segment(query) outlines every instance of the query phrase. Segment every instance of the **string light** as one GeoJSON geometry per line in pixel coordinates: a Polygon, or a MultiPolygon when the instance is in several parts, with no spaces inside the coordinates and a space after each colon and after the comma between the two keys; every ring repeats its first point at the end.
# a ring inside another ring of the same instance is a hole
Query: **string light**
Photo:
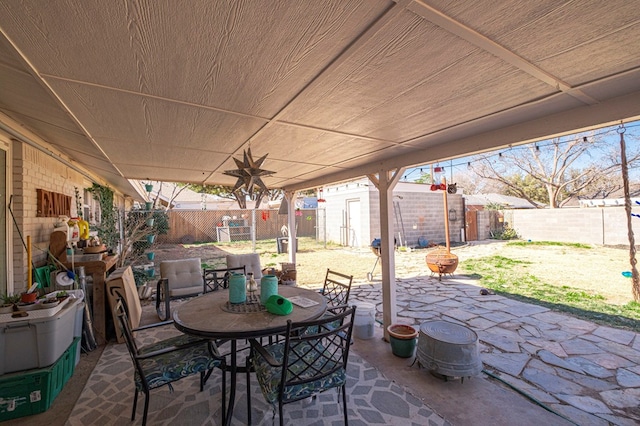
{"type": "MultiPolygon", "coordinates": [[[[593,133],[590,135],[594,138],[601,135],[606,135],[612,131],[613,127],[605,127],[602,131],[593,133]]],[[[496,155],[494,153],[485,155],[474,160],[474,161],[479,161],[486,160],[496,155]]],[[[634,122],[631,124],[627,124],[626,129],[631,128],[640,127],[640,120],[634,122]]],[[[509,143],[509,149],[525,149],[528,144],[524,144],[519,146],[514,147],[509,143]]],[[[544,148],[548,145],[544,144],[540,145],[534,143],[535,150],[540,153],[541,147],[544,148]]],[[[558,144],[563,144],[571,142],[571,139],[566,139],[558,142],[558,144]]],[[[465,163],[463,162],[454,164],[452,162],[450,165],[451,168],[459,166],[465,163]]],[[[498,156],[500,160],[504,160],[503,153],[499,151],[498,156]]],[[[471,161],[466,161],[468,170],[472,168],[471,161]]],[[[583,142],[588,142],[588,137],[583,135],[583,142]]],[[[417,168],[413,171],[418,171],[419,169],[422,174],[423,169],[421,168],[417,168]]],[[[639,168],[640,166],[636,166],[635,168],[639,168]]]]}

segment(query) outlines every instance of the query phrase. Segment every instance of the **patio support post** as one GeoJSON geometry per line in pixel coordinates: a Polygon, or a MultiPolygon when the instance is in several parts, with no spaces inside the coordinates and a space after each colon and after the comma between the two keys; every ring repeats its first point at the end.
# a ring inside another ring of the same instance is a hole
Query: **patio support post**
{"type": "Polygon", "coordinates": [[[382,274],[383,329],[385,341],[389,341],[388,326],[396,322],[397,316],[395,272],[395,252],[393,218],[393,190],[406,168],[398,168],[392,171],[380,170],[377,177],[374,175],[368,175],[369,178],[379,191],[380,203],[380,216],[381,248],[380,257],[382,274]]]}
{"type": "Polygon", "coordinates": [[[296,263],[297,241],[297,234],[296,223],[295,208],[296,191],[285,191],[284,195],[287,201],[288,212],[287,210],[289,236],[288,251],[288,258],[289,262],[294,264],[296,263]]]}
{"type": "Polygon", "coordinates": [[[251,222],[251,230],[252,250],[254,254],[256,251],[256,224],[257,226],[256,217],[256,210],[257,206],[252,209],[251,222]]]}

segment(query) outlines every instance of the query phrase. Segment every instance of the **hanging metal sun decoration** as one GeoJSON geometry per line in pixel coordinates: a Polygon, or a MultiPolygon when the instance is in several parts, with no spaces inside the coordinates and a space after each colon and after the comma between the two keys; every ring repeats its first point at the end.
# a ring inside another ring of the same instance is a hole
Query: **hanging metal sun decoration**
{"type": "Polygon", "coordinates": [[[238,168],[234,170],[229,170],[222,172],[226,175],[237,177],[238,179],[232,190],[234,193],[238,190],[244,187],[249,196],[253,196],[256,187],[259,188],[258,193],[264,193],[268,192],[268,188],[261,178],[274,174],[276,172],[265,170],[261,168],[268,154],[265,155],[254,161],[251,152],[250,148],[244,152],[244,157],[243,161],[233,158],[238,168]]]}

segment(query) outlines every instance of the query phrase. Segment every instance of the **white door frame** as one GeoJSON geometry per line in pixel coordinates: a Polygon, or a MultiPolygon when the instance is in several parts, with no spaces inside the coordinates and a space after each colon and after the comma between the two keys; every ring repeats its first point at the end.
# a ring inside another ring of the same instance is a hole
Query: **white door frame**
{"type": "MultiPolygon", "coordinates": [[[[13,273],[13,222],[9,208],[9,203],[12,193],[12,181],[11,140],[4,134],[0,132],[0,151],[3,151],[5,156],[5,187],[0,189],[0,200],[3,204],[4,224],[0,224],[4,229],[5,237],[4,245],[5,255],[2,260],[6,267],[0,269],[4,269],[4,275],[0,279],[6,281],[6,290],[7,294],[14,292],[13,273]]],[[[0,293],[4,292],[1,285],[0,286],[0,293]]]]}

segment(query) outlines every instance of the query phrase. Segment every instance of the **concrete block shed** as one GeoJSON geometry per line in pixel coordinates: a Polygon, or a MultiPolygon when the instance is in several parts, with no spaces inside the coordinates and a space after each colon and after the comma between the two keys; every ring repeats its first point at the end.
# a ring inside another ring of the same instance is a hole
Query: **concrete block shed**
{"type": "MultiPolygon", "coordinates": [[[[374,238],[380,238],[380,199],[378,189],[366,178],[357,180],[324,186],[322,198],[327,201],[319,203],[318,226],[320,235],[326,232],[327,241],[350,247],[369,247],[374,238]]],[[[417,183],[399,182],[393,191],[393,219],[394,235],[399,246],[418,247],[426,241],[438,244],[445,242],[445,220],[443,191],[431,191],[430,185],[417,183]]],[[[464,237],[464,212],[462,194],[447,194],[450,242],[461,242],[464,237]]]]}

